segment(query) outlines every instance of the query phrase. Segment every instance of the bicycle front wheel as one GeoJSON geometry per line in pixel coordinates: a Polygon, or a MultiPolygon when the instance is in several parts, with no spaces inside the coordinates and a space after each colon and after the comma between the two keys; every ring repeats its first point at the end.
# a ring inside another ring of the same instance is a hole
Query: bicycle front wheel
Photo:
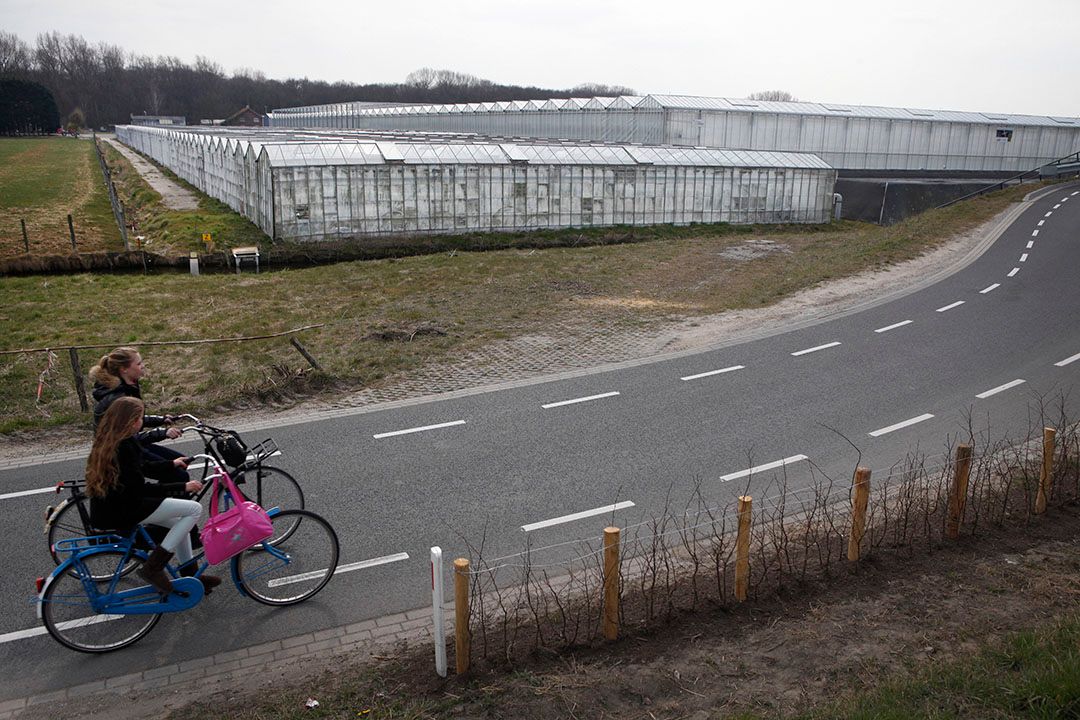
{"type": "Polygon", "coordinates": [[[132,577],[116,575],[125,554],[119,551],[96,553],[75,562],[84,566],[77,574],[108,578],[104,581],[90,580],[88,584],[68,571],[52,577],[42,599],[41,616],[46,629],[53,638],[70,649],[88,653],[104,653],[131,645],[149,633],[160,618],[160,614],[115,615],[97,613],[91,603],[91,595],[122,592],[145,584],[132,577]]]}
{"type": "MultiPolygon", "coordinates": [[[[235,479],[245,497],[255,502],[266,510],[277,507],[283,510],[304,510],[304,496],[299,482],[287,472],[277,467],[262,465],[246,469],[237,475],[235,479]]],[[[299,518],[293,518],[288,521],[279,521],[274,524],[275,534],[267,542],[275,546],[285,540],[295,531],[299,518]]]]}
{"type": "MultiPolygon", "coordinates": [[[[57,542],[74,538],[90,536],[97,533],[93,528],[88,527],[87,522],[84,518],[89,518],[89,501],[84,495],[74,499],[70,500],[58,510],[51,520],[47,535],[49,551],[54,563],[58,565],[66,558],[59,555],[56,550],[57,542]]],[[[137,558],[132,557],[122,570],[122,574],[126,575],[138,566],[139,562],[137,558]]],[[[94,574],[93,579],[97,581],[102,581],[110,579],[115,568],[111,568],[103,575],[94,574]]],[[[71,570],[72,577],[77,577],[75,571],[71,570]]]]}
{"type": "Polygon", "coordinates": [[[244,591],[255,600],[263,604],[279,606],[296,604],[312,597],[328,583],[337,568],[339,553],[338,539],[331,525],[319,515],[305,510],[286,510],[271,518],[275,530],[274,537],[279,535],[278,528],[286,526],[291,528],[286,539],[273,543],[268,540],[237,556],[233,560],[236,575],[244,591]]]}

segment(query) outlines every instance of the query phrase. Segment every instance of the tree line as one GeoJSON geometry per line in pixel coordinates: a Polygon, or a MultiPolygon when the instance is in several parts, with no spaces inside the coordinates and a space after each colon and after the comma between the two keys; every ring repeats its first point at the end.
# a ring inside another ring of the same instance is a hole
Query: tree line
{"type": "Polygon", "coordinates": [[[64,35],[54,31],[38,35],[32,45],[11,32],[0,30],[0,79],[39,83],[51,92],[63,121],[68,124],[76,111],[89,127],[128,123],[132,114],[185,116],[191,125],[202,119],[226,118],[245,105],[262,113],[276,108],[353,101],[400,103],[451,103],[581,96],[635,94],[632,88],[587,83],[567,90],[499,84],[463,73],[425,68],[412,72],[402,83],[333,83],[305,78],[271,79],[255,69],[239,69],[229,76],[218,63],[198,55],[191,65],[173,56],[144,57],[107,43],[91,43],[78,35],[64,35]]]}

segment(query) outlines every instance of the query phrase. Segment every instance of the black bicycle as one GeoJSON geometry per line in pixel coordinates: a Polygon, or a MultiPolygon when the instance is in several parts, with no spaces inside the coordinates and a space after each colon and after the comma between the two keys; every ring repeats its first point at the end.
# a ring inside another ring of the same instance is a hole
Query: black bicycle
{"type": "MultiPolygon", "coordinates": [[[[265,460],[279,453],[274,440],[268,439],[249,448],[243,441],[238,433],[209,425],[193,415],[170,416],[170,422],[189,420],[194,424],[182,429],[182,433],[196,433],[204,444],[204,454],[213,456],[218,464],[229,469],[230,475],[248,498],[266,509],[276,507],[282,510],[302,510],[305,506],[303,491],[297,480],[283,469],[267,464],[265,460]]],[[[89,502],[84,492],[85,480],[62,480],[56,487],[57,495],[66,489],[70,494],[60,504],[47,507],[44,531],[47,536],[50,555],[57,565],[65,558],[57,553],[57,542],[100,534],[90,521],[89,502]]],[[[298,521],[274,523],[275,534],[265,542],[272,545],[282,542],[296,531],[298,521]]],[[[200,501],[209,494],[211,483],[206,480],[212,474],[211,463],[201,465],[203,488],[192,498],[200,501]]],[[[129,567],[122,569],[125,574],[133,569],[137,562],[132,560],[129,567]]],[[[193,464],[188,471],[201,468],[193,464]]]]}

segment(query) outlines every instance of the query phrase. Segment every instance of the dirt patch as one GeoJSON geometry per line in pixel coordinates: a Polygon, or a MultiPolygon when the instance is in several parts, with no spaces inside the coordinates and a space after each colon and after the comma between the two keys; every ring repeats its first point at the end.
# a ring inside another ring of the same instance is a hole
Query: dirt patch
{"type": "Polygon", "coordinates": [[[737,261],[748,261],[778,253],[790,254],[792,250],[787,245],[766,239],[751,239],[744,243],[729,247],[716,254],[723,259],[737,261]]]}

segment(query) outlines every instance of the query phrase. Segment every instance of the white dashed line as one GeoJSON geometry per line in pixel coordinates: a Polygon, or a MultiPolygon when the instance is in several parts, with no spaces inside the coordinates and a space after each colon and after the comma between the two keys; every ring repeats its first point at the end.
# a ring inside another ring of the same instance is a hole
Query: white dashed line
{"type": "Polygon", "coordinates": [[[615,504],[584,511],[551,519],[528,524],[521,526],[522,531],[528,532],[589,517],[600,515],[627,508],[634,507],[634,503],[630,501],[623,501],[615,504]]]}
{"type": "Polygon", "coordinates": [[[985,294],[990,292],[999,287],[1000,287],[1000,283],[995,283],[980,291],[979,290],[980,294],[985,294]]]}
{"type": "MultiPolygon", "coordinates": [[[[109,621],[121,619],[125,615],[95,615],[59,623],[56,625],[61,629],[65,629],[96,624],[109,621]]],[[[37,627],[24,630],[7,633],[0,636],[0,644],[28,638],[46,634],[48,631],[43,627],[37,627]]]]}
{"type": "Polygon", "coordinates": [[[1024,263],[1028,259],[1028,255],[1027,253],[1023,253],[1020,257],[1019,262],[1024,263]]]}
{"type": "Polygon", "coordinates": [[[1018,379],[975,395],[979,399],[983,399],[1025,383],[1024,379],[1018,379]]]}
{"type": "Polygon", "coordinates": [[[1080,353],[1069,357],[1059,362],[1055,363],[1055,366],[1059,367],[1063,367],[1070,364],[1075,361],[1080,360],[1080,353]]]}
{"type": "Polygon", "coordinates": [[[1067,196],[1062,198],[1061,199],[1061,203],[1065,202],[1069,200],[1069,197],[1067,196]]]}
{"type": "Polygon", "coordinates": [[[1080,191],[1075,191],[1070,194],[1071,196],[1075,196],[1078,194],[1080,194],[1080,191]]]}
{"type": "Polygon", "coordinates": [[[1034,241],[1029,241],[1027,244],[1026,249],[1032,249],[1034,243],[1032,242],[1034,241]]]}
{"type": "Polygon", "coordinates": [[[688,381],[710,376],[727,373],[742,369],[745,367],[741,365],[734,366],[683,377],[679,379],[684,381],[688,381]]]}
{"type": "MultiPolygon", "coordinates": [[[[344,565],[339,565],[334,572],[335,576],[344,573],[362,569],[405,560],[409,559],[409,555],[405,552],[344,565]]],[[[320,578],[326,572],[325,568],[321,570],[269,580],[267,584],[270,588],[320,578]]]]}
{"type": "Polygon", "coordinates": [[[1011,277],[1010,278],[1014,276],[1019,272],[1020,268],[1019,267],[1015,267],[1008,273],[1007,277],[1011,277]]]}
{"type": "Polygon", "coordinates": [[[1049,218],[1053,213],[1053,211],[1049,211],[1043,216],[1049,218]]]}
{"type": "Polygon", "coordinates": [[[957,307],[961,305],[965,304],[965,301],[957,301],[955,302],[937,309],[936,312],[942,313],[957,307]]]}
{"type": "Polygon", "coordinates": [[[720,477],[720,482],[726,482],[759,473],[783,467],[793,463],[808,459],[808,456],[800,454],[776,461],[752,467],[748,469],[724,475],[720,477]]]}
{"type": "Polygon", "coordinates": [[[465,424],[466,420],[459,420],[450,422],[389,432],[372,435],[374,439],[380,439],[395,436],[415,433],[465,424]]]}
{"type": "Polygon", "coordinates": [[[833,342],[798,351],[790,353],[793,356],[799,356],[842,345],[838,340],[833,342]]]}
{"type": "Polygon", "coordinates": [[[618,396],[620,393],[616,391],[606,393],[551,403],[545,404],[540,407],[548,409],[573,404],[586,402],[609,397],[618,396]]]}
{"type": "Polygon", "coordinates": [[[0,500],[10,499],[32,495],[48,493],[57,491],[55,487],[48,487],[39,489],[19,491],[0,495],[0,500]]]}
{"type": "Polygon", "coordinates": [[[1039,230],[1035,229],[1037,230],[1033,230],[1032,235],[1033,237],[1037,237],[1039,233],[1039,230]]]}
{"type": "Polygon", "coordinates": [[[1053,206],[1054,211],[1055,210],[1060,208],[1061,207],[1060,203],[1053,206]]]}
{"type": "Polygon", "coordinates": [[[872,437],[877,437],[924,421],[933,418],[934,415],[927,413],[875,431],[868,433],[872,437]]]}
{"type": "Polygon", "coordinates": [[[1045,220],[1041,220],[1036,224],[1040,227],[1044,225],[1045,224],[1045,220]]]}
{"type": "Polygon", "coordinates": [[[912,323],[912,320],[906,320],[888,326],[877,329],[873,332],[878,333],[882,333],[904,326],[912,323]]]}

